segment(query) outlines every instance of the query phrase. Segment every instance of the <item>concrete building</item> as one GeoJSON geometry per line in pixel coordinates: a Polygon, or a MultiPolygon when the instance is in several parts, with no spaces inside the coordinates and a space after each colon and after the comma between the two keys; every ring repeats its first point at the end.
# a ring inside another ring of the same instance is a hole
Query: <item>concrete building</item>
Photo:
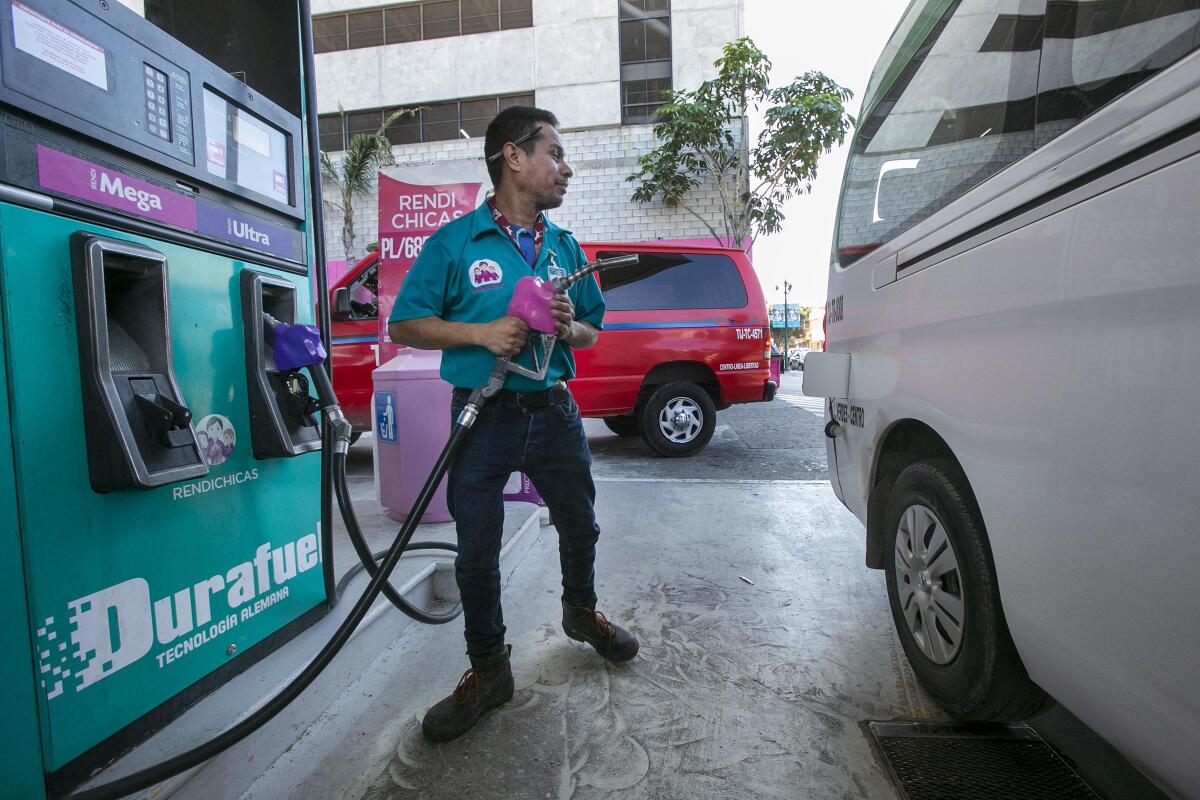
{"type": "MultiPolygon", "coordinates": [[[[551,110],[559,117],[569,159],[576,173],[566,203],[551,216],[583,240],[642,240],[708,238],[708,229],[686,210],[630,201],[633,186],[624,179],[636,171],[636,158],[654,147],[651,121],[664,89],[692,89],[716,74],[713,65],[725,43],[745,34],[744,0],[412,0],[382,6],[372,0],[313,0],[313,11],[322,148],[335,157],[355,133],[374,131],[394,109],[419,107],[417,114],[400,119],[386,131],[398,166],[475,160],[482,175],[482,136],[488,122],[502,107],[530,103],[551,110]]],[[[375,189],[356,197],[354,204],[357,258],[377,236],[375,189]]],[[[341,211],[326,204],[327,254],[332,263],[344,258],[341,211]]],[[[690,205],[711,218],[719,205],[715,189],[700,187],[690,205]]],[[[327,187],[326,200],[338,200],[336,192],[327,187]]]]}

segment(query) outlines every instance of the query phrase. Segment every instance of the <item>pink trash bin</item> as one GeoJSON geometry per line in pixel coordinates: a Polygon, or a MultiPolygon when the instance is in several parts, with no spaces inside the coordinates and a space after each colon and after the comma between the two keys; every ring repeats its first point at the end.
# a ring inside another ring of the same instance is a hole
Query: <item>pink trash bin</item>
{"type": "MultiPolygon", "coordinates": [[[[450,434],[451,385],[440,378],[441,351],[407,349],[373,371],[374,405],[373,429],[376,439],[376,463],[379,499],[391,519],[399,521],[406,519],[450,434]]],[[[446,481],[444,477],[421,519],[421,523],[444,522],[452,520],[447,506],[446,481]]]]}

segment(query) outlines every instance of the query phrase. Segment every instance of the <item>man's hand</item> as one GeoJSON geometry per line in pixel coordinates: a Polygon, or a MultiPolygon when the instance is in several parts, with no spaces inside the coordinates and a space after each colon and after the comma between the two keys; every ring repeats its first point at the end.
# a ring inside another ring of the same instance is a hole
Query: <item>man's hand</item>
{"type": "Polygon", "coordinates": [[[485,347],[496,356],[504,356],[516,354],[525,346],[529,329],[527,324],[518,318],[511,316],[505,316],[491,323],[482,324],[478,326],[476,344],[485,347]]]}
{"type": "Polygon", "coordinates": [[[555,320],[557,334],[561,339],[569,344],[569,339],[573,331],[574,315],[573,303],[565,292],[557,292],[550,304],[550,311],[555,320]]]}

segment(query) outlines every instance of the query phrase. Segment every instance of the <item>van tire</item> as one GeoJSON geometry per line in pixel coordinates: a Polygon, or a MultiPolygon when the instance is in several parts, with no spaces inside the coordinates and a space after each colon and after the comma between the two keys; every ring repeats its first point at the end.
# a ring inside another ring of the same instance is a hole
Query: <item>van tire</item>
{"type": "Polygon", "coordinates": [[[715,429],[716,410],[712,399],[705,390],[693,383],[685,381],[676,381],[659,386],[650,396],[641,410],[640,417],[642,438],[651,449],[665,457],[677,457],[690,456],[704,448],[710,440],[715,429]],[[680,420],[681,427],[674,428],[671,416],[684,415],[691,418],[691,422],[680,420]]]}
{"type": "Polygon", "coordinates": [[[603,421],[610,431],[620,437],[632,437],[640,435],[640,421],[638,415],[624,415],[620,416],[614,416],[604,417],[603,421]]]}
{"type": "Polygon", "coordinates": [[[946,458],[912,463],[899,474],[890,494],[884,521],[884,563],[889,603],[895,627],[916,677],[933,699],[951,714],[972,720],[1006,722],[1031,718],[1053,704],[1049,697],[1030,680],[1012,641],[1003,612],[985,527],[966,479],[956,463],[946,458]],[[961,616],[956,648],[946,646],[952,639],[955,619],[951,609],[961,616]]]}

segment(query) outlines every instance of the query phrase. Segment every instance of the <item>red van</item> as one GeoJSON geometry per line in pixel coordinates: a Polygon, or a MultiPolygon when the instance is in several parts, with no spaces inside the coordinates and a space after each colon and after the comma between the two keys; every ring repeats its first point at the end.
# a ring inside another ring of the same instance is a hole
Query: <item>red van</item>
{"type": "MultiPolygon", "coordinates": [[[[764,296],[753,268],[743,251],[716,247],[644,243],[582,243],[589,260],[630,253],[640,254],[638,265],[608,270],[598,275],[606,301],[605,329],[595,347],[576,352],[577,374],[570,386],[584,416],[603,418],[609,429],[621,436],[640,436],[652,449],[664,456],[687,456],[705,447],[714,432],[716,412],[736,403],[771,401],[778,385],[770,376],[769,324],[764,296]]],[[[377,286],[376,259],[373,253],[361,261],[332,287],[334,386],[355,430],[370,429],[371,376],[378,354],[374,293],[377,286]]]]}
{"type": "Polygon", "coordinates": [[[335,389],[345,414],[356,435],[372,429],[371,401],[373,392],[372,371],[379,365],[378,280],[377,253],[371,252],[350,269],[330,288],[331,302],[331,356],[335,389]]]}

